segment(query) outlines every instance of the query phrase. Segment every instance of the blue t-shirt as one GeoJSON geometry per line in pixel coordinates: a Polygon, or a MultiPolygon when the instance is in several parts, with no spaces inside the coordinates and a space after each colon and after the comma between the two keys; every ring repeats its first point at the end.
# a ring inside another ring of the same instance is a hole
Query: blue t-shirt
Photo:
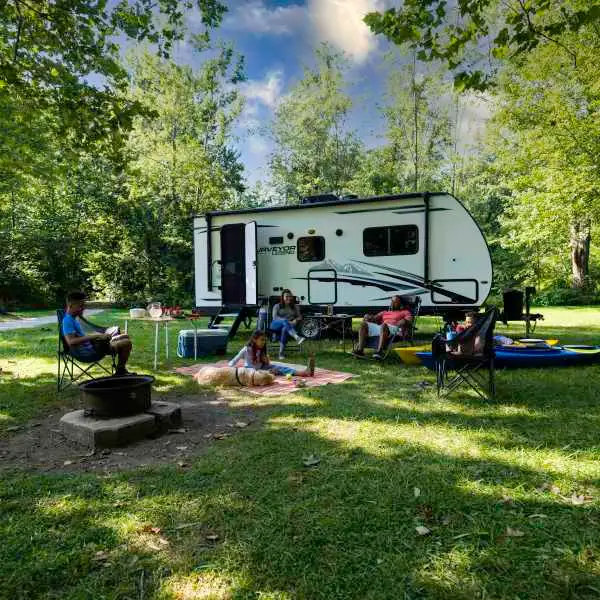
{"type": "MultiPolygon", "coordinates": [[[[62,331],[64,336],[73,335],[80,337],[86,336],[85,334],[78,320],[78,319],[67,313],[64,314],[62,325],[62,331]]],[[[92,347],[92,344],[89,342],[85,342],[79,345],[79,348],[86,347],[92,347]]]]}

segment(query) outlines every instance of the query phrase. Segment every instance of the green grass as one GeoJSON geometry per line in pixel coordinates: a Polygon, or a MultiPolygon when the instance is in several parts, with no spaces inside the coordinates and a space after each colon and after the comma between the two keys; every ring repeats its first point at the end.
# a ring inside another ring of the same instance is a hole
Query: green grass
{"type": "MultiPolygon", "coordinates": [[[[0,598],[281,599],[438,599],[590,599],[600,597],[600,496],[599,403],[600,367],[500,372],[497,401],[485,403],[466,391],[442,400],[415,384],[434,379],[427,370],[391,364],[384,367],[344,356],[335,342],[318,352],[319,365],[358,373],[360,378],[279,398],[257,398],[236,393],[230,401],[233,407],[251,406],[260,413],[261,426],[220,441],[185,470],[176,466],[97,474],[13,472],[0,481],[0,598]],[[304,468],[303,457],[313,454],[321,458],[318,467],[304,468]],[[571,503],[572,493],[590,498],[582,506],[571,503]],[[159,535],[144,531],[144,524],[162,528],[159,535]],[[415,527],[426,526],[431,533],[419,537],[415,527]],[[507,536],[507,528],[524,533],[519,537],[507,536]]],[[[5,429],[41,416],[54,407],[75,404],[74,392],[58,399],[54,391],[55,327],[0,334],[0,366],[9,373],[0,376],[0,435],[14,435],[5,429]]],[[[546,317],[535,335],[589,343],[600,340],[600,316],[592,308],[542,309],[546,317]]],[[[147,371],[151,367],[152,325],[138,322],[129,330],[135,339],[134,369],[147,371]]],[[[161,363],[155,387],[167,395],[191,394],[196,389],[190,379],[174,375],[161,363]]],[[[436,321],[422,319],[419,332],[423,335],[434,330],[436,321]]],[[[499,333],[523,336],[521,328],[498,326],[499,333]]],[[[111,323],[123,313],[106,312],[97,320],[111,323]]],[[[177,327],[171,327],[173,356],[177,327]]]]}

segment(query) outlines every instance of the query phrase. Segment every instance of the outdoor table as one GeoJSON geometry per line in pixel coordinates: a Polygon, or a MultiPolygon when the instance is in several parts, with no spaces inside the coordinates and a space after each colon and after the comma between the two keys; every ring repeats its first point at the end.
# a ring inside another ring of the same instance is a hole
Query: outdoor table
{"type": "Polygon", "coordinates": [[[154,322],[155,324],[154,362],[154,370],[157,369],[159,338],[159,327],[162,322],[164,324],[165,336],[165,348],[166,360],[168,361],[169,357],[168,334],[168,326],[169,322],[176,320],[169,316],[162,316],[158,318],[146,317],[125,319],[125,333],[128,334],[128,321],[139,321],[154,322]]]}
{"type": "Polygon", "coordinates": [[[328,331],[341,327],[343,350],[345,353],[345,342],[347,325],[347,321],[350,320],[350,331],[352,331],[352,315],[348,314],[334,314],[330,315],[323,313],[314,313],[316,314],[307,315],[304,319],[305,323],[308,323],[311,319],[315,321],[318,331],[315,336],[310,336],[310,339],[322,339],[323,337],[328,331]]]}

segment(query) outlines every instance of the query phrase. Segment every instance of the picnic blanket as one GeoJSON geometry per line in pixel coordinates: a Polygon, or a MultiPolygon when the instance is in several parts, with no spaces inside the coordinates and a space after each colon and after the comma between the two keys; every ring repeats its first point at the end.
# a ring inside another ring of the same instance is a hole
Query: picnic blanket
{"type": "MultiPolygon", "coordinates": [[[[341,383],[355,376],[354,374],[350,373],[329,370],[316,367],[314,376],[300,378],[307,384],[303,387],[297,387],[296,383],[299,377],[294,377],[289,379],[284,376],[277,376],[273,384],[267,386],[253,387],[243,387],[246,392],[256,395],[273,396],[285,394],[308,388],[318,387],[328,384],[334,384],[341,383]]],[[[202,369],[208,367],[224,367],[228,366],[228,361],[224,360],[218,362],[209,364],[198,364],[186,367],[182,367],[175,369],[176,372],[183,375],[193,376],[202,369]]],[[[272,363],[288,366],[300,370],[304,370],[306,366],[283,363],[272,363]]],[[[243,366],[243,361],[240,361],[237,366],[243,366]]]]}

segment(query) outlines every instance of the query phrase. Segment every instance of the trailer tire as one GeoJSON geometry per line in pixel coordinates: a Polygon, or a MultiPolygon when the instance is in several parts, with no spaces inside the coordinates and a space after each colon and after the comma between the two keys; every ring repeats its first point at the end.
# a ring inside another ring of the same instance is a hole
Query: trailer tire
{"type": "Polygon", "coordinates": [[[313,318],[307,317],[302,320],[299,330],[300,335],[308,340],[314,340],[318,338],[320,334],[320,325],[319,320],[313,318]]]}

